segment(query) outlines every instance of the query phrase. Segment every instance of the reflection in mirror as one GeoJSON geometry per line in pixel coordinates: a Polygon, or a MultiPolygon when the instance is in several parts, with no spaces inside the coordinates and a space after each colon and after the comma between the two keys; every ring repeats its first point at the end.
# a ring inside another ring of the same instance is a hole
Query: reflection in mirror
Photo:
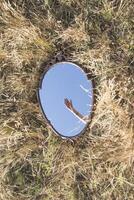
{"type": "Polygon", "coordinates": [[[44,116],[47,120],[55,132],[64,137],[74,137],[78,135],[83,132],[91,118],[91,116],[93,105],[93,88],[92,81],[88,79],[84,71],[79,67],[75,64],[68,62],[62,62],[54,65],[45,73],[41,81],[40,87],[38,93],[39,102],[44,116]]]}

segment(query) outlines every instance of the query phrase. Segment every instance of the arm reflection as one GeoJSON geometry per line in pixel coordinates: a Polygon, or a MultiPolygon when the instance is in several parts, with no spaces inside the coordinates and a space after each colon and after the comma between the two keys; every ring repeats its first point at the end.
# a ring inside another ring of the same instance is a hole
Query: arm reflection
{"type": "Polygon", "coordinates": [[[87,116],[84,116],[74,108],[72,101],[73,100],[68,100],[66,97],[64,100],[64,103],[69,110],[70,111],[81,121],[85,124],[87,124],[87,123],[89,120],[87,116]]]}

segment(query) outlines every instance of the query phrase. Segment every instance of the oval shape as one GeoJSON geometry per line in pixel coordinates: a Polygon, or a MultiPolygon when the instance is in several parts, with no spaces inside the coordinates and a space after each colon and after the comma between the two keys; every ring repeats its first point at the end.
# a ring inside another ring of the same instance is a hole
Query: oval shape
{"type": "Polygon", "coordinates": [[[41,81],[39,90],[38,91],[38,97],[40,106],[44,116],[54,131],[59,135],[63,137],[69,138],[74,137],[82,133],[85,129],[90,119],[93,107],[93,86],[92,81],[87,78],[86,74],[80,67],[73,63],[67,62],[62,62],[53,65],[47,72],[45,72],[41,81]]]}

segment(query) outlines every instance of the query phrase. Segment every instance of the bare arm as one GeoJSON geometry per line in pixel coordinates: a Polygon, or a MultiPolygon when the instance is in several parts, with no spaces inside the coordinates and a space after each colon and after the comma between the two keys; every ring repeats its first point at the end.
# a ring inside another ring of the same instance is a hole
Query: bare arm
{"type": "Polygon", "coordinates": [[[69,101],[68,99],[64,99],[64,102],[68,109],[74,114],[81,120],[84,122],[82,123],[86,123],[85,119],[84,121],[84,116],[75,109],[72,103],[72,100],[69,101]]]}

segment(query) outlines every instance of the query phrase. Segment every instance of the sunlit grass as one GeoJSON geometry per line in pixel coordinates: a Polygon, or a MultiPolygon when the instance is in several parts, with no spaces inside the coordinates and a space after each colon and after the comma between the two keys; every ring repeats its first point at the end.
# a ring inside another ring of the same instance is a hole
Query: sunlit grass
{"type": "Polygon", "coordinates": [[[61,1],[57,0],[39,1],[7,1],[5,0],[0,2],[0,29],[1,33],[0,38],[0,125],[0,194],[0,200],[31,200],[35,199],[44,200],[59,200],[63,199],[68,200],[110,200],[115,199],[120,200],[124,199],[129,200],[134,199],[134,176],[133,169],[134,145],[133,141],[134,131],[134,91],[133,87],[134,83],[133,36],[133,10],[132,1],[120,0],[116,1],[102,0],[80,1],[73,0],[61,1]],[[44,121],[39,108],[36,95],[40,78],[43,72],[50,64],[56,62],[56,55],[63,55],[64,59],[74,62],[84,67],[88,74],[92,73],[95,86],[94,90],[96,99],[94,113],[92,121],[85,134],[73,141],[64,140],[54,135],[44,121]]]}

